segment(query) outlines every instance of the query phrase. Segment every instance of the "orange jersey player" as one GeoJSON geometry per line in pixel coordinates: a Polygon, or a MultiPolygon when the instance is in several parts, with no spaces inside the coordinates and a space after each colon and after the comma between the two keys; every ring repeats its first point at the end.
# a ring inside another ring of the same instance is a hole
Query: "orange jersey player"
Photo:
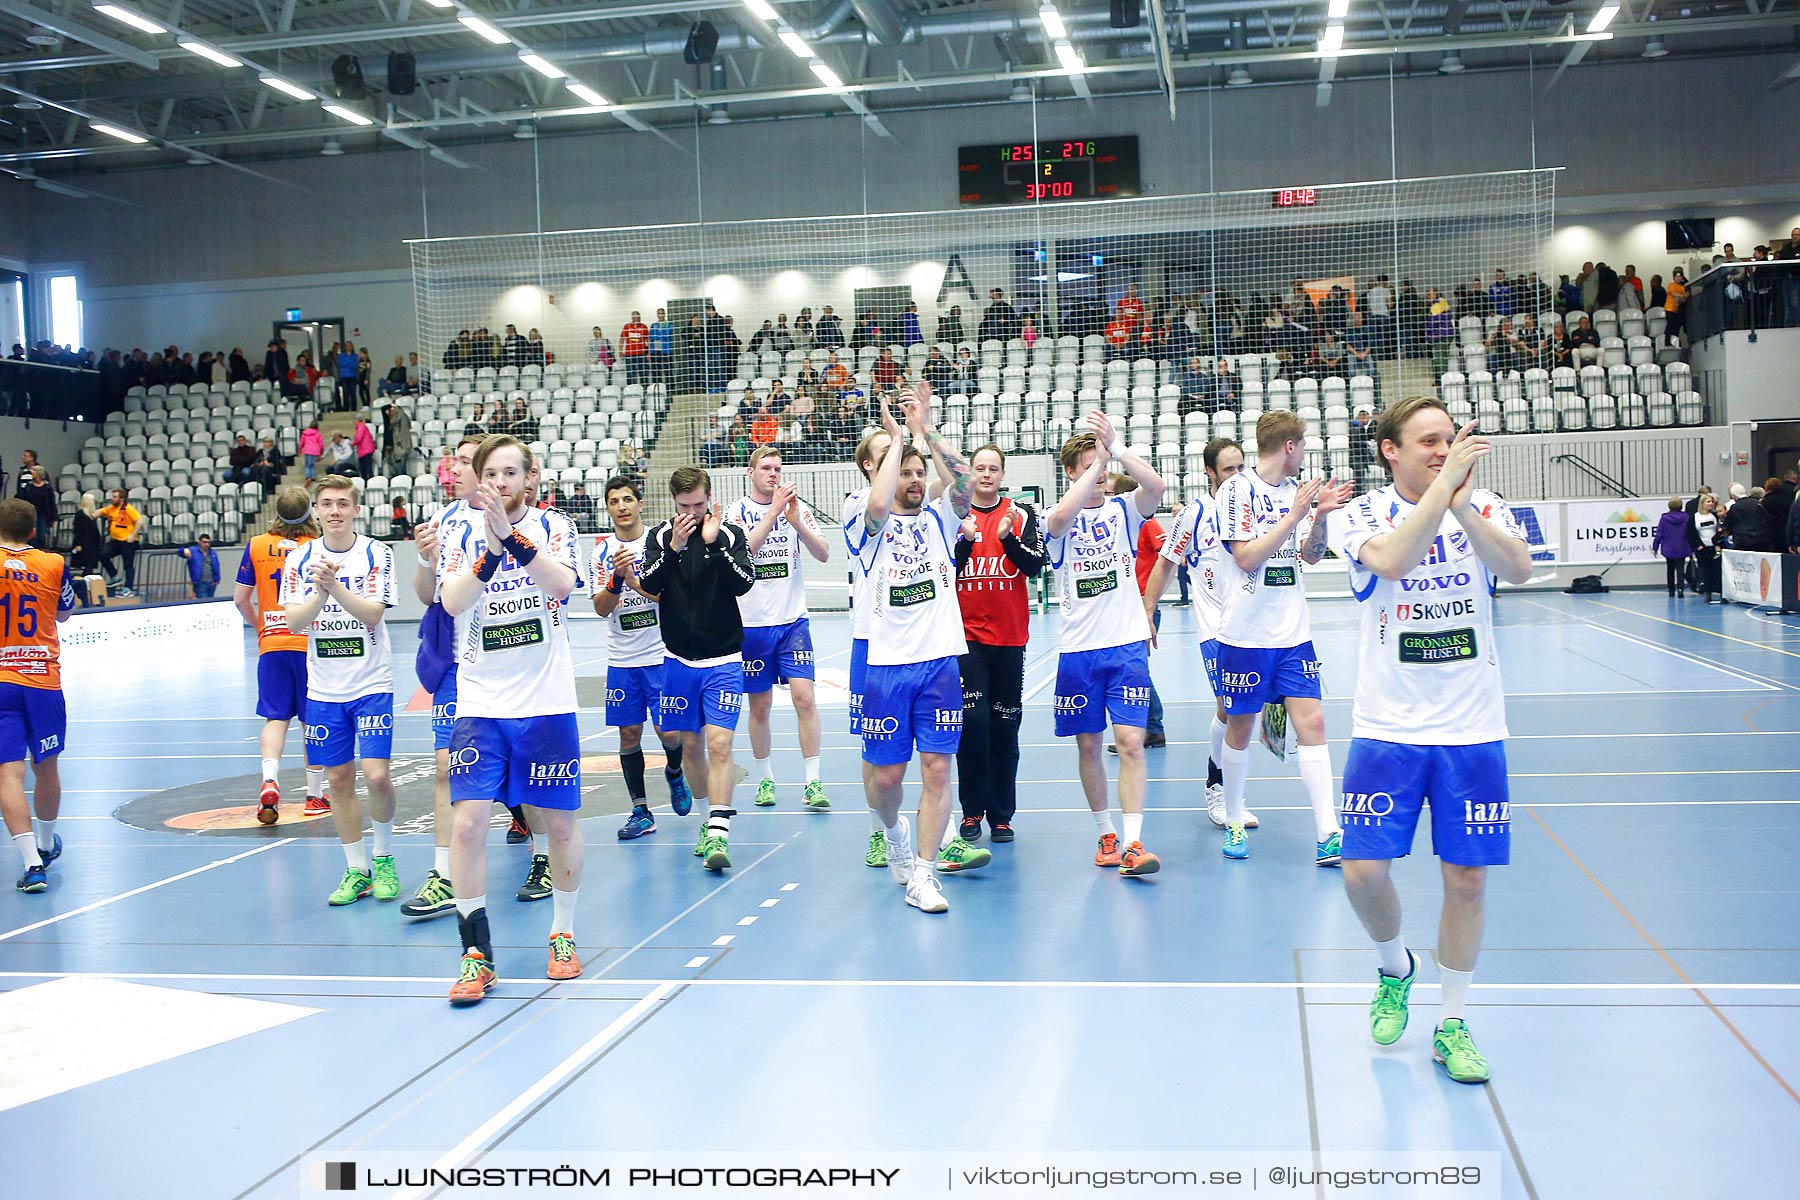
{"type": "MultiPolygon", "coordinates": [[[[276,515],[267,532],[250,538],[239,566],[234,595],[236,606],[258,638],[258,715],[266,720],[260,738],[263,781],[256,818],[263,824],[276,824],[280,816],[279,766],[290,722],[304,714],[307,690],[307,635],[289,631],[279,597],[283,566],[289,553],[320,535],[309,492],[298,486],[284,488],[277,498],[276,515]]],[[[322,814],[330,811],[324,792],[323,771],[307,767],[304,814],[322,814]]]]}
{"type": "Polygon", "coordinates": [[[60,806],[60,781],[56,759],[65,746],[67,720],[60,676],[58,625],[75,606],[75,597],[61,556],[27,546],[36,529],[37,510],[25,500],[0,500],[0,815],[22,856],[25,869],[16,886],[20,892],[41,893],[48,889],[46,869],[62,852],[62,842],[54,827],[60,806]],[[35,777],[32,804],[27,802],[24,785],[27,759],[32,763],[35,777]],[[38,819],[33,830],[33,806],[38,819]]]}

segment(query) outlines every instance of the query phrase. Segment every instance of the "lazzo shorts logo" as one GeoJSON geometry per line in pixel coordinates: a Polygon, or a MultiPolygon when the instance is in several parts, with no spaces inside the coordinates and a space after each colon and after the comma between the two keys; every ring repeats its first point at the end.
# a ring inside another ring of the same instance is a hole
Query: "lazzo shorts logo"
{"type": "Polygon", "coordinates": [[[1393,797],[1387,792],[1379,791],[1371,793],[1346,792],[1343,796],[1343,802],[1340,815],[1346,820],[1362,824],[1378,824],[1381,819],[1391,814],[1394,807],[1393,797]]]}
{"type": "Polygon", "coordinates": [[[444,721],[455,721],[457,714],[457,704],[454,700],[441,704],[434,704],[431,718],[434,723],[444,721]]]}
{"type": "Polygon", "coordinates": [[[1088,705],[1089,698],[1085,695],[1065,696],[1058,695],[1054,699],[1053,707],[1055,712],[1070,713],[1084,711],[1088,705]]]}
{"type": "Polygon", "coordinates": [[[741,706],[743,694],[721,690],[716,695],[716,701],[721,709],[730,710],[738,710],[741,706]]]}
{"type": "Polygon", "coordinates": [[[866,737],[886,737],[891,736],[898,731],[899,725],[897,718],[891,716],[878,718],[874,717],[864,716],[861,722],[862,734],[866,737]]]}
{"type": "Polygon", "coordinates": [[[573,759],[566,762],[552,763],[533,762],[528,765],[528,785],[535,785],[566,782],[580,777],[580,759],[573,759]]]}
{"type": "Polygon", "coordinates": [[[359,734],[385,730],[390,730],[392,726],[392,715],[388,713],[360,715],[357,719],[357,730],[359,734]]]}
{"type": "Polygon", "coordinates": [[[322,742],[329,736],[328,726],[307,724],[304,729],[304,740],[311,742],[322,742]]]}
{"type": "Polygon", "coordinates": [[[449,752],[449,767],[452,771],[472,769],[479,761],[481,757],[479,748],[474,746],[466,746],[449,752]]]}
{"type": "Polygon", "coordinates": [[[1260,685],[1262,678],[1259,672],[1221,672],[1221,686],[1227,690],[1247,691],[1260,685]]]}
{"type": "Polygon", "coordinates": [[[688,699],[684,696],[673,696],[665,693],[660,699],[660,709],[664,712],[686,712],[689,707],[688,699]]]}

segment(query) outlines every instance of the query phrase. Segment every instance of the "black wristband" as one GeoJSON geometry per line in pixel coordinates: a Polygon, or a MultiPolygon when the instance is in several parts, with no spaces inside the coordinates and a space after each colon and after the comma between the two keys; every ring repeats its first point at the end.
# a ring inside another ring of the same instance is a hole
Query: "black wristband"
{"type": "Polygon", "coordinates": [[[491,553],[485,552],[475,562],[475,576],[484,583],[491,580],[500,567],[501,556],[491,553]]]}
{"type": "Polygon", "coordinates": [[[536,556],[538,552],[537,546],[520,536],[515,532],[508,535],[501,544],[521,566],[528,565],[536,556]]]}

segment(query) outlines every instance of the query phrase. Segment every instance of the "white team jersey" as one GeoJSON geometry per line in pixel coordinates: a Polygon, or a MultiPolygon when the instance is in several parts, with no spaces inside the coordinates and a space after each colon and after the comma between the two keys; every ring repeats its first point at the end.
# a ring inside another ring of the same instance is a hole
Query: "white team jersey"
{"type": "Polygon", "coordinates": [[[1151,633],[1135,578],[1135,559],[1138,536],[1146,518],[1140,514],[1132,496],[1110,497],[1101,505],[1080,510],[1064,534],[1046,540],[1047,561],[1055,576],[1060,610],[1059,649],[1067,654],[1147,641],[1151,633]]]}
{"type": "MultiPolygon", "coordinates": [[[[1502,684],[1493,629],[1492,578],[1459,522],[1447,512],[1422,561],[1400,580],[1385,580],[1360,565],[1359,552],[1369,539],[1392,532],[1414,509],[1391,484],[1360,497],[1348,507],[1345,546],[1353,592],[1361,603],[1360,647],[1353,716],[1353,737],[1426,745],[1471,745],[1507,737],[1502,684]]],[[[1470,499],[1475,511],[1510,537],[1525,540],[1524,531],[1499,495],[1477,488],[1470,499]]]]}
{"type": "Polygon", "coordinates": [[[880,530],[870,533],[864,522],[867,492],[853,512],[847,512],[847,538],[856,560],[857,574],[867,577],[869,665],[917,664],[967,653],[960,607],[956,592],[955,540],[960,522],[947,495],[926,504],[916,515],[891,512],[880,530]],[[853,532],[848,518],[855,517],[853,532]]]}
{"type": "MultiPolygon", "coordinates": [[[[456,618],[455,658],[459,668],[458,716],[511,718],[568,714],[578,709],[567,620],[560,603],[540,592],[523,567],[500,547],[494,549],[506,557],[474,605],[456,618]]],[[[577,531],[568,517],[558,511],[527,508],[512,528],[575,574],[578,589],[581,582],[577,531]]],[[[478,560],[488,547],[484,513],[465,507],[454,521],[440,529],[439,582],[478,560]]]]}
{"type": "Polygon", "coordinates": [[[1195,602],[1193,608],[1201,642],[1217,639],[1223,608],[1223,599],[1220,557],[1226,553],[1218,537],[1217,503],[1206,497],[1195,497],[1176,517],[1172,531],[1165,540],[1160,556],[1171,564],[1186,564],[1194,586],[1195,602]]]}
{"type": "MultiPolygon", "coordinates": [[[[755,580],[749,592],[738,598],[741,621],[746,628],[787,625],[807,615],[805,584],[801,567],[802,541],[784,512],[779,517],[759,549],[751,557],[755,580]]],[[[725,519],[741,526],[746,539],[772,506],[759,503],[747,495],[727,508],[725,519]]],[[[801,522],[816,538],[818,529],[811,512],[800,504],[801,522]]]]}
{"type": "MultiPolygon", "coordinates": [[[[478,516],[475,510],[472,509],[461,499],[452,501],[433,518],[440,534],[438,555],[440,563],[444,552],[443,532],[448,524],[459,517],[478,516]]],[[[441,603],[441,597],[443,576],[440,570],[437,575],[434,593],[434,603],[441,603]]]]}
{"type": "MultiPolygon", "coordinates": [[[[868,615],[872,600],[872,577],[853,567],[851,588],[853,640],[866,640],[869,635],[868,615]]],[[[863,544],[863,514],[866,504],[869,490],[866,486],[848,495],[845,502],[841,524],[847,549],[852,559],[856,558],[858,546],[863,544]]]]}
{"type": "Polygon", "coordinates": [[[1291,477],[1274,486],[1267,483],[1253,470],[1244,470],[1225,482],[1218,495],[1217,528],[1224,552],[1219,557],[1224,604],[1217,640],[1241,648],[1292,648],[1310,640],[1310,627],[1298,548],[1311,523],[1305,519],[1279,544],[1253,576],[1241,571],[1231,553],[1231,543],[1254,540],[1272,531],[1293,506],[1299,482],[1291,477]]]}
{"type": "MultiPolygon", "coordinates": [[[[659,605],[627,584],[618,593],[619,604],[605,620],[610,635],[608,664],[621,667],[660,666],[667,655],[661,632],[659,605]]],[[[599,597],[612,577],[614,549],[622,546],[632,554],[638,570],[642,569],[649,530],[645,527],[635,539],[623,540],[612,534],[601,534],[595,539],[590,559],[588,585],[592,596],[599,597]]]]}
{"type": "MultiPolygon", "coordinates": [[[[385,619],[371,629],[334,598],[328,598],[308,632],[308,698],[339,703],[367,695],[393,692],[390,642],[385,619]]],[[[338,563],[337,579],[350,594],[377,599],[388,609],[397,603],[392,549],[385,544],[358,534],[352,547],[342,553],[327,549],[322,538],[309,541],[288,555],[283,567],[279,601],[284,605],[303,602],[317,593],[311,575],[320,560],[338,563]]]]}

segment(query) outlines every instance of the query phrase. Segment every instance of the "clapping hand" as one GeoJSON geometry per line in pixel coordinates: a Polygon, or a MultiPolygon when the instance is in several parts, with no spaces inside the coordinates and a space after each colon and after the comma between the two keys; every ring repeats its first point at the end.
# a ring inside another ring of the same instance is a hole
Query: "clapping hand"
{"type": "Polygon", "coordinates": [[[704,543],[710,546],[714,543],[719,533],[723,520],[723,508],[720,502],[715,501],[711,511],[705,518],[701,526],[701,536],[704,543]]]}

